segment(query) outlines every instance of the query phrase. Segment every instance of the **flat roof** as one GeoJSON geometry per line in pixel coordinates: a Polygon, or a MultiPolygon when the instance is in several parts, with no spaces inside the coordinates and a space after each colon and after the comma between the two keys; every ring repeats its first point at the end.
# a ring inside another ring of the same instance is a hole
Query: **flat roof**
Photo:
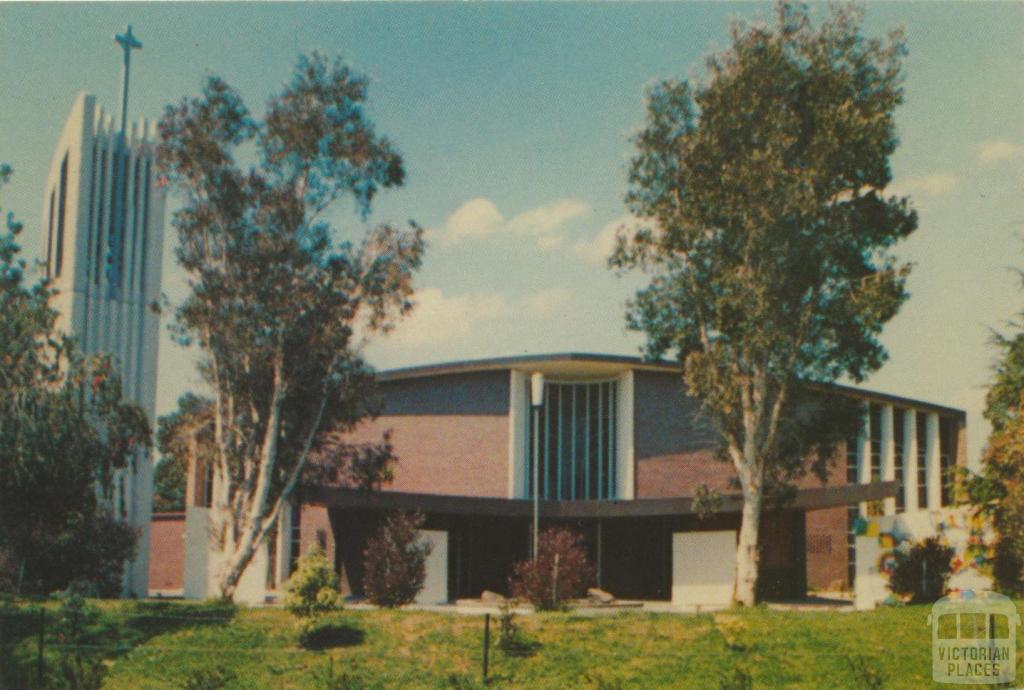
{"type": "MultiPolygon", "coordinates": [[[[564,365],[577,368],[588,367],[600,370],[635,369],[668,373],[681,373],[680,364],[667,360],[646,360],[640,357],[632,356],[571,352],[521,355],[446,362],[385,370],[378,373],[378,381],[396,381],[419,378],[489,371],[538,368],[542,370],[564,365]]],[[[926,401],[839,384],[810,384],[823,390],[827,389],[865,399],[940,413],[966,420],[966,411],[926,401]]]]}
{"type": "MultiPolygon", "coordinates": [[[[427,513],[461,515],[484,515],[514,517],[530,517],[534,506],[532,500],[440,494],[411,493],[385,490],[374,492],[328,485],[303,485],[299,493],[303,502],[337,508],[394,511],[420,510],[427,513]]],[[[650,517],[697,514],[692,497],[674,497],[622,500],[538,501],[540,517],[565,519],[650,517]]],[[[866,501],[879,500],[896,495],[898,487],[894,480],[867,484],[849,484],[798,489],[791,501],[782,506],[782,510],[791,509],[807,510],[848,505],[866,501]]],[[[742,496],[738,494],[724,494],[718,514],[739,513],[742,509],[742,496]]]]}

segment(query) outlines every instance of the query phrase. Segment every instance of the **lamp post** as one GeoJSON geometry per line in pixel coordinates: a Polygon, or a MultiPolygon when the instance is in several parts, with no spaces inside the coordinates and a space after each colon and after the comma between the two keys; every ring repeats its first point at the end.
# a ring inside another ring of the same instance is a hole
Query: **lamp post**
{"type": "Polygon", "coordinates": [[[532,471],[533,505],[532,556],[534,561],[538,559],[539,547],[539,424],[539,417],[540,409],[544,402],[544,375],[538,372],[531,374],[531,403],[533,414],[533,464],[532,471]]]}

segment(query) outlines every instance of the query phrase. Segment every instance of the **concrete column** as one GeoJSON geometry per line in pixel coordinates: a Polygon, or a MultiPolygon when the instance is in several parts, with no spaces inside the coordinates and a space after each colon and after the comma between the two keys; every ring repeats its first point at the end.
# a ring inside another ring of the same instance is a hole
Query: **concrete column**
{"type": "MultiPolygon", "coordinates": [[[[863,419],[861,432],[857,440],[857,478],[859,484],[867,484],[871,482],[871,425],[870,406],[866,404],[863,407],[863,419]]],[[[867,502],[862,501],[859,505],[860,516],[867,516],[867,502]]]]}
{"type": "Polygon", "coordinates": [[[939,421],[937,413],[928,413],[926,420],[926,477],[928,508],[932,510],[941,508],[941,487],[942,481],[940,459],[939,421]]]}
{"type": "Polygon", "coordinates": [[[289,570],[291,550],[291,524],[292,516],[291,503],[286,503],[282,508],[278,516],[276,544],[276,554],[271,555],[276,559],[276,570],[277,590],[284,591],[284,583],[290,575],[289,570]]]}
{"type": "Polygon", "coordinates": [[[617,442],[618,466],[616,475],[618,484],[617,491],[619,499],[633,499],[635,486],[634,471],[634,378],[632,370],[628,370],[619,377],[618,382],[616,418],[618,423],[617,436],[617,442]]]}
{"type": "Polygon", "coordinates": [[[903,445],[904,459],[904,500],[906,512],[913,512],[919,510],[918,499],[918,457],[917,434],[917,411],[912,409],[907,409],[904,413],[902,422],[904,426],[904,441],[903,445]]]}
{"type": "MultiPolygon", "coordinates": [[[[889,404],[884,404],[881,409],[880,420],[881,429],[880,470],[881,479],[883,482],[895,480],[895,454],[893,406],[889,404]]],[[[885,516],[895,514],[896,501],[894,497],[884,498],[883,504],[885,516]]]]}
{"type": "Polygon", "coordinates": [[[522,371],[510,370],[509,425],[508,499],[523,498],[527,497],[527,488],[525,478],[527,455],[526,449],[528,429],[527,425],[526,400],[528,386],[527,381],[527,375],[522,371]]]}

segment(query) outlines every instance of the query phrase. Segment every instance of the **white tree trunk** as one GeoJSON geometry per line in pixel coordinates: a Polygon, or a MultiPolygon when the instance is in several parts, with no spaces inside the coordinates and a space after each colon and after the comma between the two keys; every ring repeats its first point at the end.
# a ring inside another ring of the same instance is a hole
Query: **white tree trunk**
{"type": "Polygon", "coordinates": [[[759,555],[758,536],[761,513],[762,492],[759,488],[753,491],[744,489],[744,501],[736,555],[736,576],[734,596],[735,602],[744,606],[754,606],[756,602],[756,593],[759,564],[759,555]]]}

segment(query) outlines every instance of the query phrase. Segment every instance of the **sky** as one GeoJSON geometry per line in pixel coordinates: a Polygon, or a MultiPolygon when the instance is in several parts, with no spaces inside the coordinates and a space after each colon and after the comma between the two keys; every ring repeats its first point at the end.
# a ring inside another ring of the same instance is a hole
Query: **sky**
{"type": "MultiPolygon", "coordinates": [[[[458,359],[566,351],[637,355],[643,336],[624,329],[625,302],[643,282],[640,276],[619,277],[603,265],[614,231],[624,220],[630,138],[643,124],[645,88],[658,79],[701,79],[704,55],[728,45],[728,20],[770,14],[771,5],[756,3],[534,3],[314,4],[178,3],[0,4],[0,158],[16,171],[0,202],[27,225],[22,241],[29,256],[39,256],[42,191],[56,141],[77,92],[92,92],[110,112],[119,102],[121,54],[111,37],[130,23],[144,48],[132,56],[130,117],[156,119],[165,105],[197,92],[205,75],[218,74],[237,87],[255,113],[288,78],[299,54],[314,49],[340,56],[371,79],[368,113],[379,131],[397,142],[406,162],[407,184],[380,197],[368,222],[414,220],[428,229],[429,248],[417,282],[417,310],[391,335],[368,346],[368,359],[380,369],[458,359]]],[[[905,104],[896,112],[900,146],[892,159],[894,189],[910,195],[920,215],[919,229],[894,252],[914,265],[909,281],[910,298],[882,335],[890,360],[862,386],[968,410],[968,462],[975,464],[989,431],[980,414],[995,355],[990,338],[1024,308],[1024,295],[1014,270],[1024,266],[1024,2],[886,2],[867,5],[864,31],[878,37],[900,23],[907,35],[905,104]]],[[[179,394],[200,388],[190,353],[175,345],[165,332],[160,343],[157,415],[170,412],[179,394]]],[[[167,213],[162,287],[172,302],[185,295],[186,283],[172,256],[175,239],[167,213]]],[[[331,216],[341,235],[358,237],[365,225],[350,205],[341,204],[331,216]]],[[[812,5],[815,17],[825,15],[825,5],[812,5]]]]}

